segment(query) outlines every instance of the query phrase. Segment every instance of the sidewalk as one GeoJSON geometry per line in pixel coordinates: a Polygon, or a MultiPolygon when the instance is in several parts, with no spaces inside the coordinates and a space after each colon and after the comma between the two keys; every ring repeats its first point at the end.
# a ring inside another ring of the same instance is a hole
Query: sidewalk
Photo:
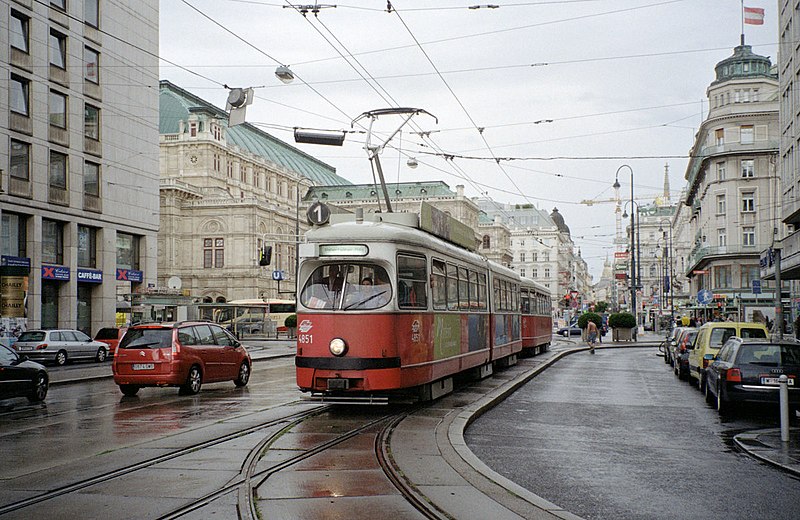
{"type": "Polygon", "coordinates": [[[800,428],[789,428],[789,440],[785,443],[781,441],[780,428],[745,432],[735,436],[734,441],[738,447],[751,456],[780,468],[795,475],[800,476],[800,428]]]}

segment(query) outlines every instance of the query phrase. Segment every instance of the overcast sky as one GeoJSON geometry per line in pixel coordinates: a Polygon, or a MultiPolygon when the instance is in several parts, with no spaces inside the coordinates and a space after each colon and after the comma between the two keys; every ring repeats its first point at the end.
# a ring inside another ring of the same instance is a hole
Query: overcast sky
{"type": "MultiPolygon", "coordinates": [[[[392,1],[394,12],[386,12],[386,1],[349,0],[304,16],[280,0],[165,0],[161,2],[160,76],[223,108],[229,87],[256,87],[254,103],[247,109],[247,121],[292,144],[292,127],[350,131],[351,120],[366,111],[399,106],[425,109],[439,119],[420,115],[390,142],[380,158],[388,181],[442,180],[450,186],[464,185],[467,196],[486,195],[498,202],[530,203],[548,211],[558,206],[597,283],[605,257],[613,255],[614,212],[612,203],[580,204],[584,199],[610,200],[616,170],[625,163],[633,169],[636,200],[647,204],[663,191],[664,166],[668,165],[673,200],[679,197],[695,132],[708,110],[705,92],[714,77],[714,65],[732,54],[742,31],[740,0],[574,0],[494,1],[498,8],[468,9],[476,3],[460,0],[392,1]],[[279,64],[289,65],[297,77],[291,85],[282,84],[273,73],[279,64]],[[420,166],[413,170],[406,165],[408,157],[415,157],[420,166]],[[414,133],[432,131],[427,138],[414,133]]],[[[364,151],[365,133],[348,134],[343,148],[307,145],[296,146],[334,166],[341,176],[355,183],[372,183],[372,172],[364,151]]],[[[745,26],[746,43],[757,53],[777,60],[777,1],[749,0],[744,5],[766,9],[765,24],[745,26]]],[[[396,117],[383,117],[375,124],[376,142],[400,125],[396,117]]],[[[620,171],[623,198],[630,195],[630,173],[626,167],[620,171]]]]}

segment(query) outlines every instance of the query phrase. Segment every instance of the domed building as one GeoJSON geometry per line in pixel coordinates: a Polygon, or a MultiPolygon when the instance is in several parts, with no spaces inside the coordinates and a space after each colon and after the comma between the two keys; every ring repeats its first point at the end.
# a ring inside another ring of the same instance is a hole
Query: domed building
{"type": "Polygon", "coordinates": [[[773,243],[773,230],[780,226],[780,213],[775,201],[780,188],[776,165],[780,138],[778,118],[778,76],[768,57],[754,54],[748,44],[735,47],[733,54],[715,65],[716,78],[707,89],[709,112],[696,135],[685,176],[687,184],[684,202],[689,207],[690,249],[683,265],[691,285],[690,294],[696,294],[704,288],[715,294],[712,304],[695,309],[696,313],[705,313],[709,319],[718,316],[750,320],[753,310],[771,300],[771,290],[765,286],[762,294],[754,295],[752,281],[760,279],[759,255],[773,243]]]}

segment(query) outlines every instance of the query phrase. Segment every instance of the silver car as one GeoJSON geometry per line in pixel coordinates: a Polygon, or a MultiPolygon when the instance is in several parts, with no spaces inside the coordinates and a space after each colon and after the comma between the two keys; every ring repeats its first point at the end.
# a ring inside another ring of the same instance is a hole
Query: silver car
{"type": "Polygon", "coordinates": [[[96,341],[81,331],[68,329],[55,329],[53,330],[29,330],[20,335],[13,347],[16,351],[34,361],[45,362],[52,362],[60,366],[70,361],[82,359],[102,362],[106,360],[108,351],[108,344],[96,341]]]}

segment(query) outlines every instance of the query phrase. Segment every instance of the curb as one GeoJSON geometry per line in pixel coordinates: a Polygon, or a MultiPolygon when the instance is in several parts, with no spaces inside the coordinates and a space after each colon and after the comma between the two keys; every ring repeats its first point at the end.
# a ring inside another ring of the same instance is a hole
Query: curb
{"type": "MultiPolygon", "coordinates": [[[[754,430],[735,435],[733,439],[737,447],[749,456],[782,470],[793,475],[800,476],[800,463],[788,464],[775,459],[776,457],[767,456],[767,454],[772,455],[778,454],[784,456],[780,458],[787,458],[788,446],[783,449],[774,447],[760,441],[759,436],[767,434],[772,434],[779,433],[781,429],[768,429],[754,430]]],[[[790,433],[798,434],[797,430],[790,429],[790,433]]]]}

